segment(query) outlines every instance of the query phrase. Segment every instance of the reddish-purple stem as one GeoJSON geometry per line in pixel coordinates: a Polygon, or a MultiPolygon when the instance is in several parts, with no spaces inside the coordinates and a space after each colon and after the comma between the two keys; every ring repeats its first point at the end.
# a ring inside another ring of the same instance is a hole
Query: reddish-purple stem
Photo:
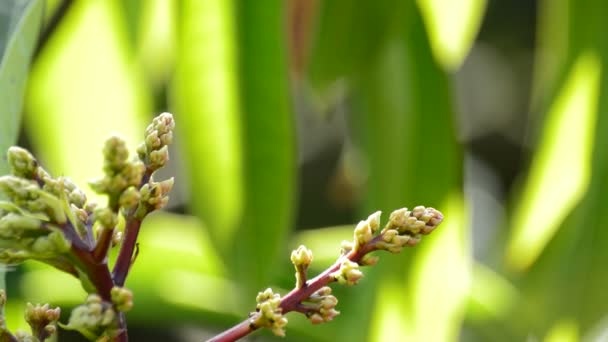
{"type": "MultiPolygon", "coordinates": [[[[321,288],[334,281],[331,273],[339,270],[344,260],[348,259],[353,262],[359,263],[364,255],[375,250],[376,242],[380,240],[383,236],[379,235],[363,247],[356,250],[352,250],[347,254],[342,256],[332,265],[314,278],[306,282],[304,286],[294,289],[282,298],[279,306],[282,310],[283,314],[293,311],[301,312],[300,304],[321,288]]],[[[255,313],[252,317],[239,323],[231,328],[211,338],[206,342],[230,342],[235,341],[251,333],[259,328],[252,324],[256,317],[260,313],[255,313]]]]}
{"type": "Polygon", "coordinates": [[[118,257],[113,269],[112,276],[113,274],[114,283],[118,286],[123,286],[129,271],[132,262],[133,254],[136,244],[139,231],[142,221],[134,217],[129,217],[125,229],[124,239],[120,249],[118,257]]]}

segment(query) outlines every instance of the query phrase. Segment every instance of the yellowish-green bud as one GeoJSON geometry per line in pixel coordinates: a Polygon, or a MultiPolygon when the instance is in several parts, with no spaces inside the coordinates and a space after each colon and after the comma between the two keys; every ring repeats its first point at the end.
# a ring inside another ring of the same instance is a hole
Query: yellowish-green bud
{"type": "Polygon", "coordinates": [[[111,289],[111,299],[115,306],[117,310],[123,312],[127,312],[131,310],[133,306],[133,293],[129,290],[123,287],[116,287],[116,286],[111,289]]]}
{"type": "Polygon", "coordinates": [[[132,186],[128,188],[121,194],[119,201],[119,205],[126,210],[130,210],[135,209],[140,200],[140,196],[139,192],[136,187],[132,186]]]}
{"type": "Polygon", "coordinates": [[[31,251],[35,254],[49,258],[55,255],[61,254],[65,253],[69,251],[71,246],[71,242],[67,239],[65,237],[61,231],[57,230],[53,230],[52,232],[45,236],[41,236],[37,238],[34,242],[31,247],[31,251]]]}
{"type": "Polygon", "coordinates": [[[304,268],[307,268],[311,263],[313,259],[313,255],[311,250],[307,248],[303,245],[300,245],[297,249],[292,251],[291,256],[291,260],[294,265],[296,268],[300,266],[304,268]]]}
{"type": "Polygon", "coordinates": [[[345,255],[349,253],[353,249],[354,245],[352,241],[343,240],[341,243],[341,255],[345,255]]]}
{"type": "Polygon", "coordinates": [[[11,167],[11,174],[20,177],[28,179],[35,179],[37,174],[38,163],[31,153],[25,149],[18,147],[14,146],[9,148],[7,152],[7,156],[8,162],[11,167]]]}
{"type": "Polygon", "coordinates": [[[104,302],[97,294],[90,294],[85,303],[75,308],[71,313],[69,321],[67,325],[60,325],[65,329],[78,331],[91,340],[95,340],[99,337],[104,334],[112,336],[115,332],[117,328],[117,320],[118,316],[115,312],[111,303],[104,302]]]}
{"type": "Polygon", "coordinates": [[[164,146],[157,150],[153,150],[149,155],[149,162],[148,167],[152,169],[152,170],[156,170],[166,165],[166,164],[169,159],[169,157],[168,146],[164,146]]]}
{"type": "Polygon", "coordinates": [[[374,255],[368,254],[367,254],[363,256],[360,262],[361,266],[371,266],[376,265],[379,260],[379,257],[374,255]]]}
{"type": "Polygon", "coordinates": [[[330,274],[331,278],[332,277],[341,284],[350,285],[354,285],[363,277],[363,273],[359,269],[359,265],[347,259],[341,263],[340,269],[330,274]]]}
{"type": "Polygon", "coordinates": [[[357,250],[368,243],[373,238],[372,234],[372,230],[368,221],[360,221],[356,227],[354,231],[355,248],[357,250]]]}
{"type": "Polygon", "coordinates": [[[77,188],[76,188],[69,193],[68,198],[69,203],[73,204],[77,207],[82,209],[85,204],[87,199],[86,195],[81,189],[77,188]]]}
{"type": "Polygon", "coordinates": [[[40,305],[34,305],[30,303],[27,303],[25,313],[25,317],[26,321],[30,326],[33,333],[38,339],[43,341],[56,332],[55,324],[60,318],[60,308],[50,308],[48,304],[40,305]]]}
{"type": "Polygon", "coordinates": [[[259,315],[255,315],[252,319],[251,323],[257,327],[265,327],[271,329],[274,334],[278,336],[284,336],[285,334],[284,328],[288,321],[282,314],[280,306],[281,299],[279,294],[274,294],[271,288],[267,288],[264,292],[259,292],[256,298],[257,304],[256,309],[259,313],[259,315]]]}
{"type": "Polygon", "coordinates": [[[128,159],[129,152],[125,141],[120,137],[116,136],[112,136],[106,140],[103,148],[104,164],[104,171],[109,174],[116,173],[125,167],[128,159]]]}
{"type": "Polygon", "coordinates": [[[371,229],[372,233],[374,233],[379,229],[380,225],[380,223],[381,211],[376,211],[376,212],[372,214],[367,218],[367,222],[368,222],[371,229]]]}
{"type": "Polygon", "coordinates": [[[118,223],[118,218],[116,214],[110,209],[106,207],[101,208],[96,208],[94,212],[94,220],[100,224],[103,227],[107,229],[113,229],[118,223]]]}

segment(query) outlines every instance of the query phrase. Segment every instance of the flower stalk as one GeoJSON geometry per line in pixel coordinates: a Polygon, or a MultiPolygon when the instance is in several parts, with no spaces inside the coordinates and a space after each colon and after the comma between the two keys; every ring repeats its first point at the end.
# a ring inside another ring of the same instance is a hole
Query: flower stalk
{"type": "MultiPolygon", "coordinates": [[[[419,206],[410,211],[406,208],[399,209],[392,213],[386,226],[379,232],[380,218],[380,211],[370,215],[367,220],[360,222],[355,228],[353,241],[346,241],[342,243],[342,255],[331,266],[315,277],[306,281],[306,270],[312,259],[312,253],[302,245],[292,252],[291,260],[296,269],[296,287],[283,297],[273,293],[274,302],[273,311],[275,325],[260,324],[261,317],[268,315],[258,307],[256,312],[252,313],[249,318],[208,340],[208,342],[226,342],[235,341],[263,327],[270,328],[277,336],[284,336],[284,330],[287,320],[284,315],[293,311],[303,313],[314,324],[330,321],[340,313],[334,309],[338,300],[331,294],[331,290],[327,285],[334,282],[346,285],[355,285],[363,277],[363,273],[359,270],[359,266],[366,266],[375,264],[378,260],[377,256],[368,254],[378,250],[384,250],[394,253],[400,252],[403,247],[413,247],[421,241],[422,236],[430,234],[443,220],[443,214],[436,209],[419,206]]],[[[268,297],[272,291],[268,289],[258,295],[258,299],[262,296],[268,297]]]]}
{"type": "MultiPolygon", "coordinates": [[[[108,197],[108,206],[100,206],[87,200],[86,194],[67,177],[53,178],[27,150],[14,146],[8,150],[7,158],[11,167],[11,175],[0,177],[0,193],[9,200],[0,202],[0,262],[15,264],[29,259],[44,262],[78,278],[89,295],[85,303],[74,310],[68,323],[62,328],[76,330],[90,339],[122,342],[128,341],[125,314],[133,305],[131,292],[123,287],[137,251],[137,238],[143,221],[148,214],[165,206],[173,183],[173,179],[157,182],[153,178],[153,173],[169,161],[168,146],[172,141],[174,122],[171,113],[162,113],[147,127],[144,142],[138,147],[136,159],[129,159],[129,152],[123,139],[114,135],[107,140],[103,149],[104,162],[103,177],[91,182],[93,190],[108,197]],[[107,260],[111,247],[121,245],[117,260],[111,272],[107,260]],[[125,224],[124,240],[119,228],[119,216],[123,216],[125,224]]],[[[4,328],[0,329],[0,339],[11,341],[43,341],[56,331],[52,323],[58,319],[58,311],[45,305],[29,306],[26,314],[32,328],[32,335],[13,335],[4,328]]],[[[4,304],[5,296],[1,292],[0,304],[4,304]]]]}

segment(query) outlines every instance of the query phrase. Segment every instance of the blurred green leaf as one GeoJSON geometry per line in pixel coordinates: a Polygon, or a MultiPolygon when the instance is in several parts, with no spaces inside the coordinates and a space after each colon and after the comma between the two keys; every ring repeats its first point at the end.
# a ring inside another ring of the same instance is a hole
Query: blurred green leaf
{"type": "Polygon", "coordinates": [[[461,65],[471,48],[481,26],[486,5],[486,0],[418,0],[417,3],[420,9],[429,37],[430,44],[435,58],[444,69],[452,71],[457,69],[461,65]]]}
{"type": "MultiPolygon", "coordinates": [[[[0,154],[0,175],[8,174],[9,168],[5,156],[8,148],[16,143],[19,133],[23,100],[30,63],[36,44],[41,25],[44,6],[44,2],[37,0],[30,1],[5,1],[0,4],[0,102],[2,106],[0,110],[0,154]]],[[[0,289],[5,289],[4,265],[0,265],[0,289]]]]}
{"type": "MultiPolygon", "coordinates": [[[[361,304],[356,312],[362,312],[364,306],[375,308],[370,316],[357,319],[372,320],[371,340],[402,339],[421,340],[454,340],[458,335],[469,283],[469,258],[465,211],[461,190],[461,151],[455,137],[449,80],[445,73],[435,64],[420,14],[412,3],[407,3],[398,9],[400,27],[397,33],[376,59],[372,60],[359,76],[354,94],[354,116],[358,142],[368,163],[360,168],[367,170],[368,179],[363,206],[365,214],[381,208],[387,216],[392,210],[405,206],[424,205],[437,207],[445,213],[446,221],[440,229],[414,249],[405,251],[401,257],[384,256],[378,266],[379,279],[374,279],[379,288],[366,290],[375,292],[377,303],[356,298],[361,304]],[[424,302],[435,303],[440,297],[443,303],[435,305],[424,302]],[[396,317],[401,318],[398,325],[394,325],[396,317]],[[429,314],[436,318],[429,321],[429,314]],[[453,286],[444,287],[447,282],[453,286]]],[[[360,335],[351,338],[361,339],[360,335]]]]}
{"type": "MultiPolygon", "coordinates": [[[[0,102],[2,106],[0,110],[0,155],[4,156],[8,147],[15,144],[19,133],[20,122],[23,100],[30,63],[36,44],[41,25],[44,5],[43,1],[34,0],[30,1],[4,1],[0,3],[0,102]]],[[[8,173],[8,166],[4,157],[0,161],[0,175],[8,173]]]]}
{"type": "MultiPolygon", "coordinates": [[[[537,104],[539,109],[548,112],[546,122],[550,124],[557,107],[563,100],[568,90],[578,91],[571,109],[572,122],[560,138],[580,150],[569,152],[559,151],[559,159],[571,160],[577,165],[557,165],[568,168],[571,172],[562,174],[559,170],[545,170],[549,173],[541,176],[550,178],[554,172],[563,175],[550,186],[560,190],[543,199],[553,206],[549,222],[559,215],[559,224],[532,265],[514,279],[523,294],[510,315],[521,319],[505,321],[520,337],[531,336],[551,336],[563,320],[569,321],[576,326],[576,335],[585,335],[589,330],[601,328],[605,319],[608,295],[605,290],[608,285],[608,251],[605,247],[608,240],[608,213],[605,209],[608,190],[606,175],[608,171],[608,136],[604,133],[608,128],[608,117],[605,113],[608,108],[608,79],[602,70],[608,62],[608,39],[600,33],[605,26],[602,8],[606,5],[602,0],[543,2],[541,8],[545,10],[539,31],[542,53],[536,61],[540,64],[548,62],[548,66],[539,66],[535,82],[540,83],[537,104]],[[569,208],[559,208],[571,194],[576,202],[569,208]],[[584,184],[581,193],[568,193],[573,184],[584,184]],[[549,29],[559,24],[564,26],[559,30],[567,34],[557,34],[549,29]],[[584,154],[576,157],[566,155],[572,152],[584,154]],[[564,215],[559,210],[567,210],[564,215]]],[[[533,229],[545,225],[545,217],[538,213],[539,220],[533,229]]]]}
{"type": "Polygon", "coordinates": [[[191,205],[194,212],[205,221],[214,242],[225,258],[230,251],[242,213],[243,201],[242,161],[237,80],[235,72],[237,68],[235,25],[233,2],[219,0],[211,1],[183,0],[178,11],[178,48],[176,73],[172,90],[172,98],[176,109],[177,135],[183,139],[184,159],[191,185],[191,205]]]}
{"type": "Polygon", "coordinates": [[[358,71],[367,67],[368,63],[378,52],[385,43],[395,25],[395,9],[399,7],[396,0],[374,1],[330,0],[332,1],[321,1],[319,5],[318,31],[313,41],[310,64],[310,77],[318,89],[326,90],[332,83],[341,78],[353,76],[358,71]]]}
{"type": "Polygon", "coordinates": [[[543,341],[546,342],[575,342],[579,341],[579,333],[577,321],[573,319],[564,319],[557,322],[551,329],[545,337],[543,341]]]}
{"type": "Polygon", "coordinates": [[[514,214],[513,231],[508,247],[507,261],[514,269],[521,270],[527,268],[533,263],[556,232],[564,219],[583,197],[589,184],[591,175],[591,160],[597,111],[597,107],[601,66],[595,53],[589,52],[578,57],[563,87],[550,110],[544,126],[544,131],[532,163],[529,176],[516,210],[514,214]]]}
{"type": "Polygon", "coordinates": [[[232,242],[234,272],[240,283],[245,284],[245,295],[248,299],[267,286],[272,277],[281,271],[268,264],[289,256],[285,247],[287,235],[292,229],[295,205],[296,155],[294,118],[290,104],[287,58],[287,37],[284,29],[286,8],[285,2],[280,0],[267,1],[263,6],[247,0],[239,0],[237,6],[241,103],[242,143],[244,175],[243,182],[245,193],[244,213],[238,234],[232,242]]]}
{"type": "Polygon", "coordinates": [[[67,175],[84,188],[87,181],[101,173],[102,158],[100,153],[105,139],[113,132],[124,137],[129,147],[134,148],[143,138],[143,131],[146,125],[145,115],[149,114],[150,99],[137,68],[131,64],[124,24],[116,0],[75,2],[61,22],[33,67],[26,105],[26,116],[27,132],[42,164],[54,175],[67,175]]]}

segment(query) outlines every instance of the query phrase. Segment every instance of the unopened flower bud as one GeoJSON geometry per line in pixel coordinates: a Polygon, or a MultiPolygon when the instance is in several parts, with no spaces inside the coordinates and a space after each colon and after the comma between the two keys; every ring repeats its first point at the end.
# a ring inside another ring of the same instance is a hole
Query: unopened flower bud
{"type": "Polygon", "coordinates": [[[111,291],[111,299],[115,306],[117,310],[122,312],[126,312],[131,310],[133,306],[133,295],[131,291],[123,287],[118,287],[114,286],[111,291]]]}
{"type": "Polygon", "coordinates": [[[300,266],[306,268],[309,266],[313,259],[313,255],[311,250],[306,248],[304,245],[300,245],[297,249],[292,251],[291,258],[292,263],[297,267],[300,266]]]}
{"type": "Polygon", "coordinates": [[[128,188],[121,194],[119,201],[119,205],[123,208],[127,210],[130,210],[135,209],[140,200],[140,196],[139,192],[136,187],[132,186],[128,188]]]}
{"type": "Polygon", "coordinates": [[[330,274],[332,277],[341,284],[354,285],[363,277],[363,273],[358,269],[360,265],[347,259],[342,262],[339,270],[338,270],[330,274]]]}
{"type": "Polygon", "coordinates": [[[284,336],[285,334],[284,327],[288,321],[282,314],[280,306],[281,299],[279,294],[274,294],[272,289],[268,288],[264,292],[260,292],[256,298],[257,303],[256,309],[260,314],[255,316],[251,323],[257,327],[266,327],[272,330],[273,333],[278,336],[284,336]]]}
{"type": "Polygon", "coordinates": [[[30,152],[25,149],[19,147],[13,146],[8,149],[7,154],[8,163],[11,167],[11,173],[16,176],[28,179],[32,179],[36,178],[38,165],[37,161],[30,152]]]}
{"type": "Polygon", "coordinates": [[[106,207],[96,208],[94,212],[94,220],[98,222],[101,226],[107,229],[113,229],[118,223],[118,218],[116,214],[110,209],[106,207]]]}

